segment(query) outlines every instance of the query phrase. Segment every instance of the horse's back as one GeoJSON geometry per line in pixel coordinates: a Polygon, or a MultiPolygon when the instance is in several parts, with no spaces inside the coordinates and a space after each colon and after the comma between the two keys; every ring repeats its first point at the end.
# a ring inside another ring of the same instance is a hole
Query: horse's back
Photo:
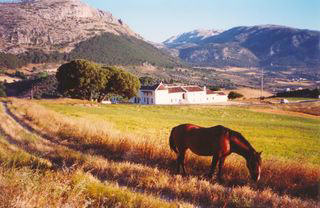
{"type": "Polygon", "coordinates": [[[220,139],[224,139],[224,135],[227,128],[220,126],[222,125],[206,128],[192,124],[183,124],[174,128],[175,133],[175,143],[177,143],[177,146],[180,146],[184,148],[190,148],[192,152],[193,152],[199,155],[207,156],[212,155],[220,149],[221,143],[220,139]]]}
{"type": "Polygon", "coordinates": [[[203,132],[209,134],[210,132],[211,136],[213,134],[221,134],[227,130],[229,129],[221,125],[219,125],[215,126],[206,128],[207,127],[203,127],[193,124],[182,124],[173,128],[174,131],[176,131],[176,133],[184,134],[190,132],[203,132]]]}

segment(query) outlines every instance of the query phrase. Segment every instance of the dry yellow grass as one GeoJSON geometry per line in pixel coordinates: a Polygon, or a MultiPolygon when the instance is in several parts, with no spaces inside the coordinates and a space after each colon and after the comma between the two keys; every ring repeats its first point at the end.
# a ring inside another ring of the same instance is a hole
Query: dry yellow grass
{"type": "Polygon", "coordinates": [[[299,103],[286,105],[277,105],[278,108],[288,111],[298,112],[302,113],[307,114],[318,116],[320,116],[320,102],[307,102],[303,103],[299,103]]]}
{"type": "MultiPolygon", "coordinates": [[[[288,164],[277,161],[265,161],[263,168],[263,180],[257,185],[247,186],[242,184],[247,183],[247,173],[241,161],[231,158],[233,164],[226,166],[225,177],[230,184],[226,184],[229,188],[204,180],[201,175],[207,171],[208,161],[193,157],[189,157],[187,166],[198,167],[197,169],[189,170],[192,176],[186,177],[172,174],[174,163],[174,156],[169,150],[167,146],[158,146],[147,138],[133,138],[129,135],[124,135],[113,129],[107,124],[65,117],[28,101],[14,100],[10,107],[19,117],[40,132],[47,132],[51,138],[62,146],[52,146],[56,151],[51,151],[51,161],[57,164],[57,160],[52,158],[57,158],[65,164],[76,165],[87,171],[90,170],[92,174],[99,178],[111,180],[130,187],[136,187],[140,190],[159,195],[163,195],[174,199],[178,199],[208,206],[221,206],[226,205],[239,207],[243,205],[250,207],[315,207],[317,194],[309,191],[318,191],[319,173],[318,168],[305,166],[295,163],[288,164]],[[295,198],[291,196],[306,197],[306,199],[295,198]],[[237,184],[241,187],[231,187],[237,184]]],[[[41,156],[41,151],[46,149],[40,145],[37,150],[41,156]]]]}
{"type": "Polygon", "coordinates": [[[6,81],[7,83],[11,83],[16,81],[20,81],[22,79],[18,78],[13,78],[9,76],[5,75],[0,75],[0,81],[2,82],[6,81]]]}
{"type": "MultiPolygon", "coordinates": [[[[248,99],[253,98],[257,98],[261,97],[261,91],[259,89],[247,88],[238,88],[240,89],[233,90],[231,90],[239,93],[243,95],[244,95],[244,97],[248,99]]],[[[267,97],[269,97],[273,95],[273,94],[267,91],[263,91],[262,96],[267,97]]],[[[226,93],[228,93],[231,91],[226,91],[226,93]]]]}
{"type": "MultiPolygon", "coordinates": [[[[116,207],[193,207],[186,203],[177,201],[167,202],[149,194],[144,194],[121,187],[114,183],[107,182],[103,183],[88,172],[95,172],[95,176],[101,178],[124,177],[124,174],[118,173],[119,168],[129,166],[125,163],[114,163],[100,157],[77,151],[56,143],[53,143],[20,128],[18,124],[7,116],[0,112],[1,123],[0,127],[4,136],[0,138],[0,152],[5,154],[0,154],[0,180],[0,190],[5,189],[5,193],[11,195],[10,199],[4,200],[0,206],[19,207],[59,207],[63,206],[80,207],[103,207],[107,206],[116,207]],[[28,174],[29,181],[18,176],[28,174]],[[105,172],[104,175],[96,174],[101,171],[105,172]],[[45,166],[39,170],[40,165],[45,166]],[[83,173],[84,169],[88,173],[83,173]],[[44,169],[45,171],[37,172],[44,169]],[[27,189],[23,190],[26,185],[27,189]]],[[[143,176],[144,169],[140,167],[136,167],[136,174],[143,176]]]]}

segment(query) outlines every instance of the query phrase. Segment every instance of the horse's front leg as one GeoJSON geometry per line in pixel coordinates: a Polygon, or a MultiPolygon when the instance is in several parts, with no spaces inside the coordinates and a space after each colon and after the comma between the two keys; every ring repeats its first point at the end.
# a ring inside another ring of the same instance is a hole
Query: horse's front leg
{"type": "Polygon", "coordinates": [[[210,169],[208,176],[209,178],[213,178],[212,177],[218,164],[219,159],[217,155],[216,157],[215,154],[212,158],[212,161],[210,169]]]}

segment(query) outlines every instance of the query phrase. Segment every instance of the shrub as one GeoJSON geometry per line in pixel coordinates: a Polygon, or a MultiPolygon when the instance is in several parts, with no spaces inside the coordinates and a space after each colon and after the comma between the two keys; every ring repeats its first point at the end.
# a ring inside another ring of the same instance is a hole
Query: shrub
{"type": "Polygon", "coordinates": [[[7,95],[6,94],[6,90],[5,86],[3,82],[0,82],[0,97],[6,97],[7,95]]]}
{"type": "Polygon", "coordinates": [[[7,73],[6,72],[6,70],[4,69],[0,69],[0,75],[3,74],[7,73]]]}
{"type": "Polygon", "coordinates": [[[16,71],[14,75],[15,76],[22,79],[26,79],[27,78],[25,74],[24,73],[20,71],[16,71]]]}
{"type": "Polygon", "coordinates": [[[229,100],[230,99],[242,98],[243,96],[243,95],[237,92],[233,91],[231,91],[228,96],[229,100]]]}
{"type": "Polygon", "coordinates": [[[37,79],[46,78],[49,76],[48,72],[44,71],[45,72],[40,72],[35,75],[36,80],[37,79]]]}
{"type": "Polygon", "coordinates": [[[220,87],[216,86],[209,86],[209,89],[213,91],[219,91],[222,89],[220,87]]]}

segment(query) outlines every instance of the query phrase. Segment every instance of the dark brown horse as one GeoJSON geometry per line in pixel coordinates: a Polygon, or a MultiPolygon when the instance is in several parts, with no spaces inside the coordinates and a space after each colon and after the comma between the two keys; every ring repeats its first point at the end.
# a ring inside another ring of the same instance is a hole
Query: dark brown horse
{"type": "Polygon", "coordinates": [[[180,173],[180,165],[184,174],[185,174],[184,161],[186,149],[190,149],[194,153],[201,156],[213,156],[209,175],[210,179],[214,173],[217,166],[218,166],[218,180],[221,180],[222,172],[222,168],[226,157],[232,153],[237,153],[245,158],[251,176],[254,181],[258,181],[260,179],[261,167],[261,153],[256,152],[254,148],[250,144],[240,133],[232,130],[220,125],[208,128],[204,128],[193,124],[185,124],[174,127],[172,130],[169,141],[170,147],[177,155],[177,172],[180,173]]]}

